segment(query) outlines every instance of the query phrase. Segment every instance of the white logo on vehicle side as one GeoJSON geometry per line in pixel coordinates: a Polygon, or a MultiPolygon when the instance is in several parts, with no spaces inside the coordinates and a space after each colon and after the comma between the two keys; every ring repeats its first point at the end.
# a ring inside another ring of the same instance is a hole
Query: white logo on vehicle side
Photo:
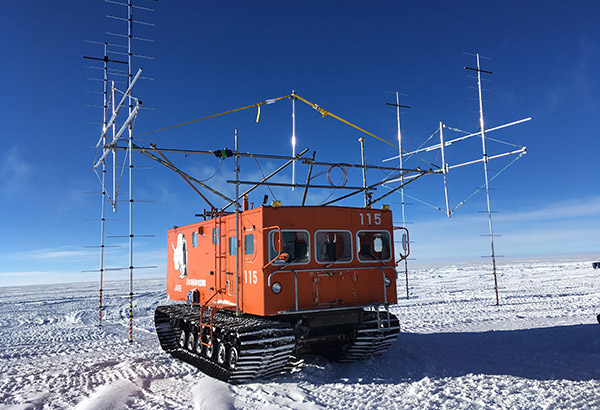
{"type": "Polygon", "coordinates": [[[173,249],[173,261],[175,270],[179,270],[181,274],[179,278],[184,278],[187,274],[187,249],[185,236],[180,232],[177,237],[177,247],[171,245],[173,249]]]}

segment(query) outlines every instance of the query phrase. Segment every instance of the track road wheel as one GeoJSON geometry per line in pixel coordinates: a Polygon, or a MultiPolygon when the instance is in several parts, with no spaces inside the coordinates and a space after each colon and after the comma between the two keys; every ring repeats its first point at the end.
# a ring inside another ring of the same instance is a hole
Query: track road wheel
{"type": "Polygon", "coordinates": [[[201,334],[198,334],[198,338],[197,336],[196,341],[194,348],[194,351],[199,354],[203,353],[202,352],[203,347],[202,342],[201,343],[202,338],[201,334]]]}
{"type": "Polygon", "coordinates": [[[187,340],[187,350],[192,352],[195,350],[196,344],[196,339],[193,332],[190,332],[190,333],[187,340]]]}
{"type": "Polygon", "coordinates": [[[212,359],[214,352],[214,344],[212,344],[208,346],[205,346],[205,356],[210,359],[212,359]]]}
{"type": "Polygon", "coordinates": [[[238,351],[235,347],[231,347],[231,348],[228,355],[228,364],[230,369],[234,369],[236,368],[239,357],[238,351]]]}
{"type": "Polygon", "coordinates": [[[224,365],[226,363],[227,357],[227,351],[225,343],[219,343],[217,351],[217,361],[220,365],[224,365]]]}
{"type": "Polygon", "coordinates": [[[184,329],[180,330],[179,339],[179,345],[181,348],[185,348],[186,344],[186,333],[184,329]]]}

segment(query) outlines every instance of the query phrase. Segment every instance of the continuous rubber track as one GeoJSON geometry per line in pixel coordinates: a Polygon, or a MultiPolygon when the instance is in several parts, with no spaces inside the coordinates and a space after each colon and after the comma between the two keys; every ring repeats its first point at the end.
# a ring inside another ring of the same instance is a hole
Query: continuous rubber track
{"type": "MultiPolygon", "coordinates": [[[[281,373],[295,349],[295,341],[293,330],[289,324],[256,317],[237,317],[222,311],[215,312],[212,322],[212,343],[210,335],[210,326],[200,326],[200,308],[184,305],[169,305],[167,306],[158,306],[155,312],[155,326],[160,343],[163,349],[175,357],[196,367],[209,376],[233,384],[241,383],[281,373]]],[[[206,325],[211,323],[210,313],[206,311],[202,321],[206,325]]]]}
{"type": "MultiPolygon", "coordinates": [[[[218,311],[214,315],[212,325],[212,343],[210,333],[210,312],[205,311],[201,326],[200,320],[201,308],[180,304],[178,305],[158,306],[155,312],[155,325],[161,347],[173,356],[196,367],[206,374],[217,379],[234,384],[242,383],[275,375],[284,372],[289,361],[295,358],[296,341],[292,327],[288,322],[271,320],[253,316],[245,316],[237,317],[228,312],[218,311]]],[[[400,330],[398,318],[391,313],[369,311],[364,313],[364,319],[352,332],[351,341],[339,346],[336,354],[330,356],[332,360],[345,363],[364,360],[381,355],[396,339],[400,330]]]]}
{"type": "Polygon", "coordinates": [[[345,363],[364,360],[378,356],[385,352],[396,339],[400,330],[398,318],[393,314],[386,312],[365,312],[365,319],[355,331],[355,339],[344,348],[338,361],[345,363]]]}

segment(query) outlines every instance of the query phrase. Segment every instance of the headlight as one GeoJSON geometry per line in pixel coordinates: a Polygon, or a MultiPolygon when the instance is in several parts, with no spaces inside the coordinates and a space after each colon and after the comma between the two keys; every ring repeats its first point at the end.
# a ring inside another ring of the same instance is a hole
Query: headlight
{"type": "Polygon", "coordinates": [[[277,282],[276,282],[271,286],[273,293],[278,294],[281,292],[282,288],[281,284],[277,282]]]}
{"type": "Polygon", "coordinates": [[[389,277],[385,276],[384,281],[385,286],[388,287],[391,285],[391,279],[389,277]]]}

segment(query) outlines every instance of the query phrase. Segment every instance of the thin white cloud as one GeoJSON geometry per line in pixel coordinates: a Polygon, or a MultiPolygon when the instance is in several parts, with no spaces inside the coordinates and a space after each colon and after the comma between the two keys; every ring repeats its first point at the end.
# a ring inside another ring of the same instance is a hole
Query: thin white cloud
{"type": "MultiPolygon", "coordinates": [[[[551,203],[533,210],[527,210],[514,212],[508,211],[493,215],[493,222],[499,224],[507,222],[538,222],[562,220],[571,220],[576,219],[600,217],[600,196],[591,196],[591,197],[572,199],[551,203]]],[[[483,213],[475,214],[458,213],[448,219],[440,214],[440,217],[419,222],[415,225],[428,229],[433,228],[438,229],[440,225],[455,222],[454,226],[461,226],[467,224],[478,224],[487,221],[487,214],[483,213]]]]}
{"type": "Polygon", "coordinates": [[[34,259],[55,259],[60,258],[62,259],[67,258],[78,258],[90,256],[92,253],[88,251],[78,251],[56,250],[38,250],[34,251],[27,252],[28,256],[34,259]]]}
{"type": "MultiPolygon", "coordinates": [[[[1,255],[0,262],[0,286],[6,286],[67,282],[96,281],[99,276],[99,249],[78,250],[73,247],[62,247],[53,249],[48,248],[12,253],[1,255]]],[[[162,248],[134,251],[136,271],[134,277],[164,277],[166,273],[166,250],[162,248]],[[156,266],[156,268],[143,268],[141,267],[156,266]]],[[[105,253],[105,269],[104,276],[106,280],[128,279],[127,267],[128,251],[125,246],[119,249],[108,249],[105,253]],[[123,270],[110,270],[120,266],[123,270]]]]}
{"type": "Polygon", "coordinates": [[[65,262],[88,260],[92,257],[96,257],[96,252],[93,250],[79,249],[79,247],[72,247],[51,248],[46,248],[9,253],[1,255],[4,259],[16,261],[20,261],[24,263],[28,261],[57,260],[65,262]]]}
{"type": "Polygon", "coordinates": [[[3,182],[2,186],[4,187],[4,191],[9,192],[25,184],[28,180],[33,171],[33,166],[24,159],[18,147],[14,146],[7,150],[0,165],[0,178],[3,182]]]}
{"type": "Polygon", "coordinates": [[[554,203],[536,210],[522,212],[504,213],[494,217],[495,220],[502,221],[539,221],[548,220],[569,219],[587,217],[600,216],[600,196],[594,196],[589,198],[575,199],[554,203]]]}
{"type": "MultiPolygon", "coordinates": [[[[497,255],[518,256],[545,254],[577,254],[597,252],[600,248],[600,237],[598,233],[598,222],[600,222],[600,196],[556,202],[535,210],[500,214],[493,217],[494,225],[494,234],[499,236],[495,241],[497,255]]],[[[487,218],[485,214],[455,216],[449,220],[442,217],[417,223],[409,227],[413,244],[414,256],[420,259],[457,257],[476,258],[491,254],[487,218]]]]}

